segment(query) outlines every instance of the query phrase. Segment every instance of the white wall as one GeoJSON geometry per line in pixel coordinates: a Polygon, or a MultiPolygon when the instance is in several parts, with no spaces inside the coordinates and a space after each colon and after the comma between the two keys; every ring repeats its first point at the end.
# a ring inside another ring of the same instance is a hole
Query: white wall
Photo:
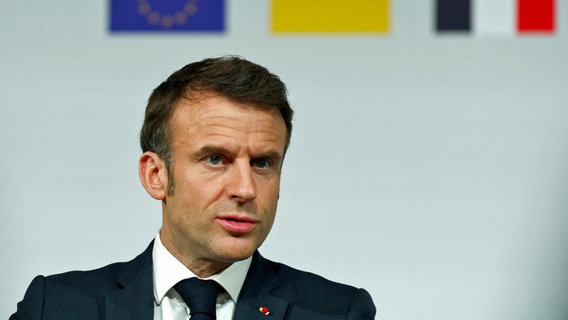
{"type": "Polygon", "coordinates": [[[0,319],[10,316],[34,275],[98,267],[117,260],[128,260],[142,250],[158,231],[161,207],[142,190],[137,178],[137,137],[147,96],[169,74],[185,64],[208,56],[235,53],[269,67],[287,83],[296,112],[294,137],[285,165],[280,208],[276,225],[261,251],[268,257],[370,290],[379,311],[378,319],[414,320],[419,319],[566,319],[568,287],[568,49],[567,37],[568,3],[557,0],[559,29],[556,37],[488,38],[456,36],[437,37],[432,31],[431,1],[392,0],[392,32],[386,36],[276,36],[269,33],[268,1],[228,1],[228,31],[222,35],[185,34],[171,35],[110,35],[107,31],[105,1],[0,1],[0,178],[2,288],[0,295],[0,319]]]}

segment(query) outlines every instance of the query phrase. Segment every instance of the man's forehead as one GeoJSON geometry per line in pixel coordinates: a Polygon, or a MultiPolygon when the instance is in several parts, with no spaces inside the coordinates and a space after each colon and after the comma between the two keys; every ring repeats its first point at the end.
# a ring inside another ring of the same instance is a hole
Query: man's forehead
{"type": "Polygon", "coordinates": [[[244,110],[248,113],[254,116],[275,122],[285,122],[278,108],[274,107],[263,106],[247,103],[239,102],[221,95],[210,93],[195,94],[183,98],[179,100],[173,113],[173,117],[179,116],[183,114],[194,117],[211,116],[225,117],[230,118],[234,111],[240,111],[244,110]]]}
{"type": "Polygon", "coordinates": [[[286,138],[287,130],[283,119],[278,109],[272,109],[260,108],[245,104],[239,104],[218,96],[211,96],[199,101],[191,100],[186,100],[186,103],[181,103],[178,108],[170,120],[171,133],[177,132],[198,135],[202,138],[213,136],[226,136],[229,138],[237,136],[247,135],[254,138],[258,141],[273,142],[277,143],[286,138]]]}

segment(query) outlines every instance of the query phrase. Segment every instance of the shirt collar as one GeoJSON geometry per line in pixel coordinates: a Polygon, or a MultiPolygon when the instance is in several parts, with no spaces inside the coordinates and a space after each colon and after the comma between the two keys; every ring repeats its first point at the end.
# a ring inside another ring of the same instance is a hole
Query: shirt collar
{"type": "MultiPolygon", "coordinates": [[[[154,273],[153,277],[154,283],[154,298],[157,304],[160,305],[164,297],[171,288],[181,280],[197,276],[171,254],[165,247],[161,241],[158,233],[154,242],[152,255],[153,259],[154,273]]],[[[248,258],[234,263],[224,270],[207,278],[218,282],[227,292],[233,301],[236,303],[252,260],[252,256],[248,258]]]]}

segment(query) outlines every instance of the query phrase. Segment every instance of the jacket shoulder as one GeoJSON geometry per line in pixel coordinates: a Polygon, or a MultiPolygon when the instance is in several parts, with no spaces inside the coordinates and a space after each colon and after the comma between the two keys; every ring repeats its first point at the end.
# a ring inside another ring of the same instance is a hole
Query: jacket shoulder
{"type": "Polygon", "coordinates": [[[125,262],[117,262],[96,269],[84,271],[73,271],[52,275],[45,277],[46,284],[57,284],[72,288],[85,293],[101,293],[123,287],[126,283],[138,273],[144,270],[151,270],[152,264],[152,259],[151,255],[152,249],[152,243],[146,250],[132,260],[125,262]]]}
{"type": "Polygon", "coordinates": [[[90,319],[86,314],[95,315],[101,308],[105,295],[121,288],[131,280],[135,278],[138,274],[152,272],[151,250],[152,244],[144,252],[131,261],[113,263],[100,268],[86,271],[73,271],[46,276],[38,276],[33,279],[26,292],[22,301],[18,303],[17,312],[10,317],[11,320],[28,319],[66,319],[66,315],[71,314],[77,315],[78,310],[85,315],[82,319],[90,319]]]}
{"type": "Polygon", "coordinates": [[[63,273],[51,275],[44,277],[46,285],[61,285],[81,291],[91,291],[95,289],[98,291],[105,291],[105,289],[111,290],[116,288],[117,284],[116,279],[127,262],[120,262],[118,263],[114,263],[97,269],[82,271],[71,271],[63,273]]]}

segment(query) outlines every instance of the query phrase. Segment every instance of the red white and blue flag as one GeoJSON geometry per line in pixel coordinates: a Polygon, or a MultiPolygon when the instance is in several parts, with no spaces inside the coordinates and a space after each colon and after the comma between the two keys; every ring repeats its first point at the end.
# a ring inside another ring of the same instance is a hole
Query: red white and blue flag
{"type": "Polygon", "coordinates": [[[485,35],[543,34],[552,34],[556,31],[555,16],[555,0],[435,0],[436,23],[435,27],[438,32],[464,32],[485,35]]]}

